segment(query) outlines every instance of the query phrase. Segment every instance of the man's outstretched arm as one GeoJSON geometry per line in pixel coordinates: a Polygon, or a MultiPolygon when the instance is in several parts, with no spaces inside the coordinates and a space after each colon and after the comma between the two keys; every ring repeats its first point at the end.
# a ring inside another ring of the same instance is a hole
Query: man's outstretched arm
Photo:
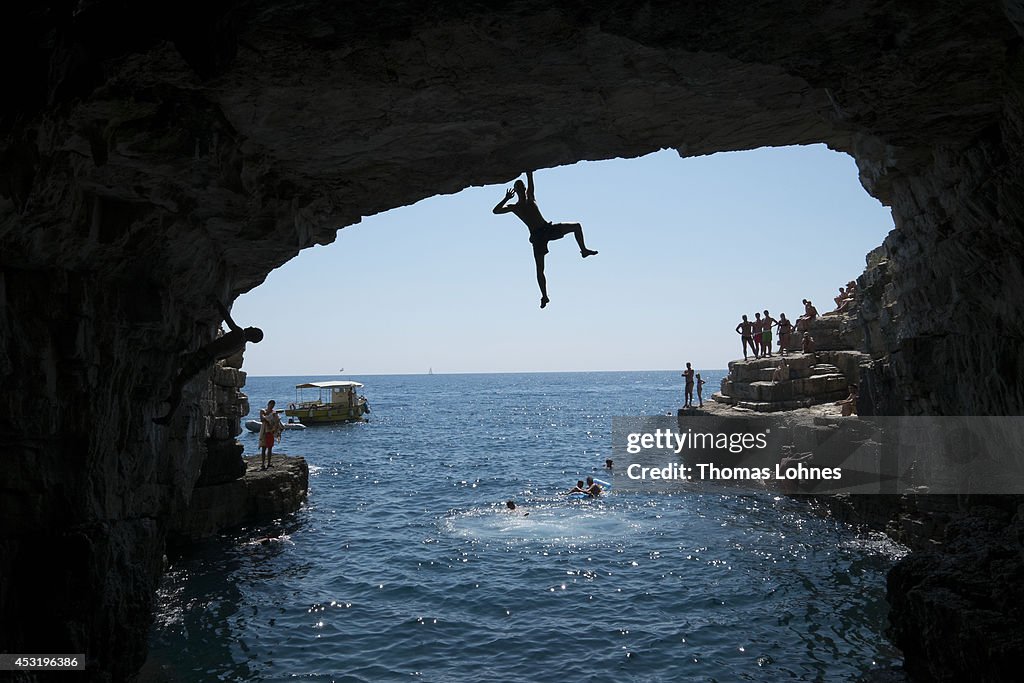
{"type": "Polygon", "coordinates": [[[535,190],[533,176],[533,171],[527,171],[526,173],[528,182],[527,187],[527,200],[535,203],[535,190]]]}
{"type": "Polygon", "coordinates": [[[232,319],[229,312],[219,300],[215,300],[216,305],[225,321],[232,331],[240,331],[242,330],[232,319]]]}
{"type": "Polygon", "coordinates": [[[515,192],[513,189],[508,189],[505,196],[491,211],[495,214],[500,214],[512,211],[511,207],[505,205],[514,196],[515,192]]]}

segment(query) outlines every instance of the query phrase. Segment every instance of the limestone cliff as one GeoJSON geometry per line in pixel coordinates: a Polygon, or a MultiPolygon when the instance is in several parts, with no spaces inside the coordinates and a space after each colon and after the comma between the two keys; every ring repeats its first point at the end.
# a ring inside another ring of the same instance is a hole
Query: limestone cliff
{"type": "Polygon", "coordinates": [[[885,278],[860,286],[877,300],[876,334],[870,340],[879,412],[1019,413],[1024,405],[1024,316],[1019,315],[1024,286],[1022,2],[943,1],[929,3],[760,1],[656,2],[532,0],[364,3],[294,0],[121,3],[113,0],[65,0],[51,3],[7,2],[0,25],[0,55],[8,85],[0,109],[0,433],[4,445],[0,500],[0,643],[3,650],[86,651],[95,677],[125,678],[141,661],[167,516],[187,500],[205,458],[201,380],[189,384],[182,407],[169,429],[151,424],[183,354],[212,339],[219,321],[212,297],[226,301],[258,285],[272,269],[366,215],[474,184],[505,181],[525,169],[674,148],[684,155],[819,141],[855,155],[865,188],[893,209],[897,228],[887,240],[885,278]]]}

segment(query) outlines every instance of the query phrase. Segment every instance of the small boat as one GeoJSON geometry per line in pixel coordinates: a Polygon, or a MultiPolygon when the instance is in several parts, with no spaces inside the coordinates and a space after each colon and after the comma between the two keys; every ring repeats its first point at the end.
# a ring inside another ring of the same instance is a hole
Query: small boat
{"type": "MultiPolygon", "coordinates": [[[[301,422],[289,420],[288,422],[283,422],[282,427],[286,430],[302,430],[306,428],[306,425],[299,423],[301,422]]],[[[244,424],[245,428],[252,432],[257,433],[261,430],[261,424],[259,420],[251,419],[253,420],[247,420],[244,424]]]]}
{"type": "Polygon", "coordinates": [[[353,381],[324,381],[322,382],[310,382],[296,385],[296,400],[284,411],[286,416],[299,420],[306,425],[366,421],[364,415],[370,412],[367,400],[356,392],[364,385],[353,381]],[[317,398],[307,398],[309,390],[316,390],[317,398]]]}

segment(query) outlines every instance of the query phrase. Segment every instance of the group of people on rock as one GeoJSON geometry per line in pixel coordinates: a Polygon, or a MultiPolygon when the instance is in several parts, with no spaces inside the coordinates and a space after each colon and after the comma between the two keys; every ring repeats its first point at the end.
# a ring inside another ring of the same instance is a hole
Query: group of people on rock
{"type": "Polygon", "coordinates": [[[785,313],[780,313],[779,319],[773,319],[767,309],[762,313],[755,313],[755,320],[751,322],[744,313],[741,321],[736,327],[736,332],[741,335],[744,356],[744,360],[748,360],[748,347],[753,354],[754,358],[768,357],[772,356],[772,350],[773,328],[777,328],[779,337],[778,342],[780,353],[784,354],[789,343],[794,326],[792,322],[786,318],[785,313]]]}
{"type": "Polygon", "coordinates": [[[693,408],[692,404],[693,400],[694,386],[696,387],[698,402],[698,407],[703,407],[702,394],[702,390],[705,382],[701,377],[701,373],[696,373],[692,367],[690,362],[686,362],[686,368],[681,374],[685,382],[685,399],[684,408],[693,408]]]}
{"type": "MultiPolygon", "coordinates": [[[[744,314],[741,321],[735,328],[741,339],[744,360],[748,360],[748,349],[755,359],[772,356],[773,328],[777,328],[779,353],[784,356],[790,344],[793,332],[801,333],[800,344],[802,353],[815,353],[815,342],[809,331],[812,322],[820,315],[811,300],[803,299],[804,313],[792,323],[782,312],[777,320],[771,316],[768,310],[756,314],[753,322],[744,314]]],[[[856,299],[856,283],[852,281],[844,287],[839,288],[839,294],[835,299],[837,307],[835,312],[845,312],[856,299]]]]}

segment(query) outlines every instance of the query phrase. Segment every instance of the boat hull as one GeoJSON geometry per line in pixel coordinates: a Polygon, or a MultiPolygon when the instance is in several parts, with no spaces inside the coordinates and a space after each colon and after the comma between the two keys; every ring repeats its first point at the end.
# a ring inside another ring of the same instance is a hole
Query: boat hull
{"type": "Polygon", "coordinates": [[[322,407],[318,408],[304,408],[289,409],[284,412],[286,416],[298,419],[305,425],[330,424],[350,422],[367,422],[361,410],[357,411],[347,408],[336,407],[338,408],[322,407]]]}
{"type": "MultiPolygon", "coordinates": [[[[257,433],[260,431],[261,425],[258,420],[249,420],[244,423],[245,428],[252,432],[257,433]]],[[[283,429],[288,430],[301,430],[306,428],[306,425],[296,422],[288,422],[282,424],[283,429]]]]}

